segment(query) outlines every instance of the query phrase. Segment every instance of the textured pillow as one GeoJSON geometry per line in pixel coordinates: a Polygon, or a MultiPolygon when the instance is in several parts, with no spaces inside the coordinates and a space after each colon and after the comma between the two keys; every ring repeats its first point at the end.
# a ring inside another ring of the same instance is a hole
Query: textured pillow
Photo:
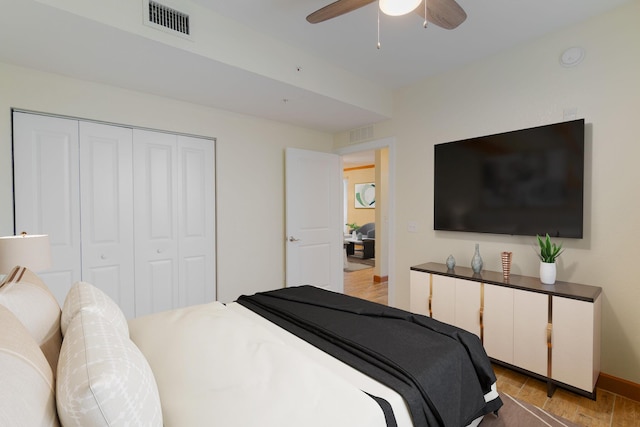
{"type": "Polygon", "coordinates": [[[73,318],[67,327],[60,355],[56,390],[58,414],[61,422],[65,427],[78,426],[162,426],[162,418],[159,395],[153,374],[145,358],[136,346],[119,328],[95,311],[80,310],[73,318]]]}
{"type": "Polygon", "coordinates": [[[0,286],[0,304],[9,309],[20,321],[30,333],[43,352],[55,376],[57,363],[62,339],[60,328],[60,321],[61,311],[58,302],[45,284],[35,273],[24,267],[16,266],[6,277],[0,286]]]}
{"type": "Polygon", "coordinates": [[[84,282],[75,282],[67,294],[62,308],[61,325],[62,336],[64,336],[69,325],[72,320],[80,311],[87,310],[98,314],[116,327],[127,337],[129,337],[129,332],[126,318],[120,308],[111,298],[98,288],[91,284],[84,282]]]}
{"type": "Polygon", "coordinates": [[[59,426],[56,410],[53,373],[50,366],[30,333],[21,322],[13,313],[4,307],[0,306],[0,426],[59,426]]]}

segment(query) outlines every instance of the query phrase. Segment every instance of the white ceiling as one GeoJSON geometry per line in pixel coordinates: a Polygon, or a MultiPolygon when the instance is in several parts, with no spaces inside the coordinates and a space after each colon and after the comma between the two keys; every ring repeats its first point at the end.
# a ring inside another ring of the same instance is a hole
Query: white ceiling
{"type": "Polygon", "coordinates": [[[305,16],[335,0],[193,0],[199,4],[286,42],[309,51],[352,72],[392,88],[406,86],[434,74],[443,72],[538,37],[544,34],[587,19],[626,2],[624,0],[457,0],[468,16],[467,20],[454,30],[446,30],[433,25],[423,28],[423,20],[416,12],[398,18],[380,14],[381,49],[376,49],[378,6],[377,1],[352,12],[319,24],[308,24],[305,16]]]}
{"type": "MultiPolygon", "coordinates": [[[[0,61],[200,104],[328,132],[336,132],[356,128],[389,118],[390,114],[326,92],[311,90],[292,77],[273,78],[129,32],[45,4],[70,3],[59,0],[0,0],[0,61]]],[[[277,40],[284,46],[291,46],[386,90],[395,89],[487,56],[596,15],[631,0],[458,0],[469,17],[458,29],[444,30],[432,25],[425,30],[417,13],[394,18],[381,15],[381,49],[376,49],[377,2],[340,17],[320,24],[308,24],[304,17],[333,0],[191,0],[196,4],[277,40]]],[[[165,4],[175,7],[188,0],[165,0],[165,4]]],[[[110,3],[101,2],[97,7],[108,8],[110,3]]]]}

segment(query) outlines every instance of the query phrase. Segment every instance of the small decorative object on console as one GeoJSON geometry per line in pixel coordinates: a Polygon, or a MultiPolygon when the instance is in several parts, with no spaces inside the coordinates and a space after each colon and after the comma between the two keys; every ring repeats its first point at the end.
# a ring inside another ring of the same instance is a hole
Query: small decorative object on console
{"type": "Polygon", "coordinates": [[[502,265],[503,275],[503,279],[507,281],[509,280],[511,264],[512,260],[512,252],[508,252],[504,251],[501,253],[502,265]]]}
{"type": "Polygon", "coordinates": [[[456,262],[454,257],[452,256],[454,255],[449,255],[446,261],[447,268],[450,270],[452,270],[455,266],[456,262]]]}
{"type": "Polygon", "coordinates": [[[540,248],[540,252],[538,255],[541,261],[540,268],[540,279],[543,284],[554,285],[556,278],[556,260],[563,251],[562,246],[562,242],[558,245],[551,243],[550,237],[547,233],[545,239],[536,234],[536,237],[540,248]]]}
{"type": "Polygon", "coordinates": [[[477,242],[475,245],[475,252],[472,259],[471,263],[471,267],[474,273],[479,273],[482,269],[483,265],[483,261],[480,255],[479,250],[479,245],[477,242]]]}

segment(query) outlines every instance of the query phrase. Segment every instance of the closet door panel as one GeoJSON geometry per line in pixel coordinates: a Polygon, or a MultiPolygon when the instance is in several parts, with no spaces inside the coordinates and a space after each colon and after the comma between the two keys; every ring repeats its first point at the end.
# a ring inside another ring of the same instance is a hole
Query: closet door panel
{"type": "Polygon", "coordinates": [[[214,150],[213,141],[185,136],[178,136],[178,154],[179,158],[178,179],[180,200],[179,207],[179,233],[178,237],[180,302],[180,306],[205,303],[216,299],[215,278],[215,203],[214,150]]]}
{"type": "MultiPolygon", "coordinates": [[[[137,314],[138,316],[151,313],[169,310],[178,307],[176,291],[176,286],[177,266],[175,260],[165,256],[158,259],[149,261],[146,267],[148,280],[151,286],[146,286],[137,287],[136,291],[142,304],[138,304],[137,314]],[[149,308],[144,311],[147,304],[149,308]],[[147,294],[142,294],[146,289],[147,294]]],[[[146,266],[140,266],[144,269],[146,266]]]]}
{"type": "Polygon", "coordinates": [[[132,129],[115,126],[84,122],[80,122],[80,176],[82,255],[82,277],[105,292],[118,304],[128,318],[135,317],[134,279],[133,203],[132,148],[132,129]]]}
{"type": "Polygon", "coordinates": [[[15,185],[14,198],[16,233],[24,231],[30,234],[48,234],[50,238],[52,257],[52,268],[39,274],[51,290],[61,305],[72,283],[81,279],[80,209],[79,205],[78,136],[78,121],[24,113],[14,112],[13,116],[14,136],[14,181],[15,185]]]}
{"type": "Polygon", "coordinates": [[[134,165],[134,224],[136,271],[135,272],[136,316],[147,314],[180,306],[177,253],[178,217],[177,147],[175,135],[134,129],[133,159],[134,165]]]}

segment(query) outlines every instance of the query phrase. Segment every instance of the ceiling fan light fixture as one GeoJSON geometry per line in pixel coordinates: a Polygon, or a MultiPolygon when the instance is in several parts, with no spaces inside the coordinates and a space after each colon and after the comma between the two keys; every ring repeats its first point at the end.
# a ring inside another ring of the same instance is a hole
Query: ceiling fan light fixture
{"type": "Polygon", "coordinates": [[[387,15],[392,16],[399,16],[407,14],[411,12],[417,8],[420,4],[422,0],[379,0],[379,7],[382,12],[387,15]]]}

